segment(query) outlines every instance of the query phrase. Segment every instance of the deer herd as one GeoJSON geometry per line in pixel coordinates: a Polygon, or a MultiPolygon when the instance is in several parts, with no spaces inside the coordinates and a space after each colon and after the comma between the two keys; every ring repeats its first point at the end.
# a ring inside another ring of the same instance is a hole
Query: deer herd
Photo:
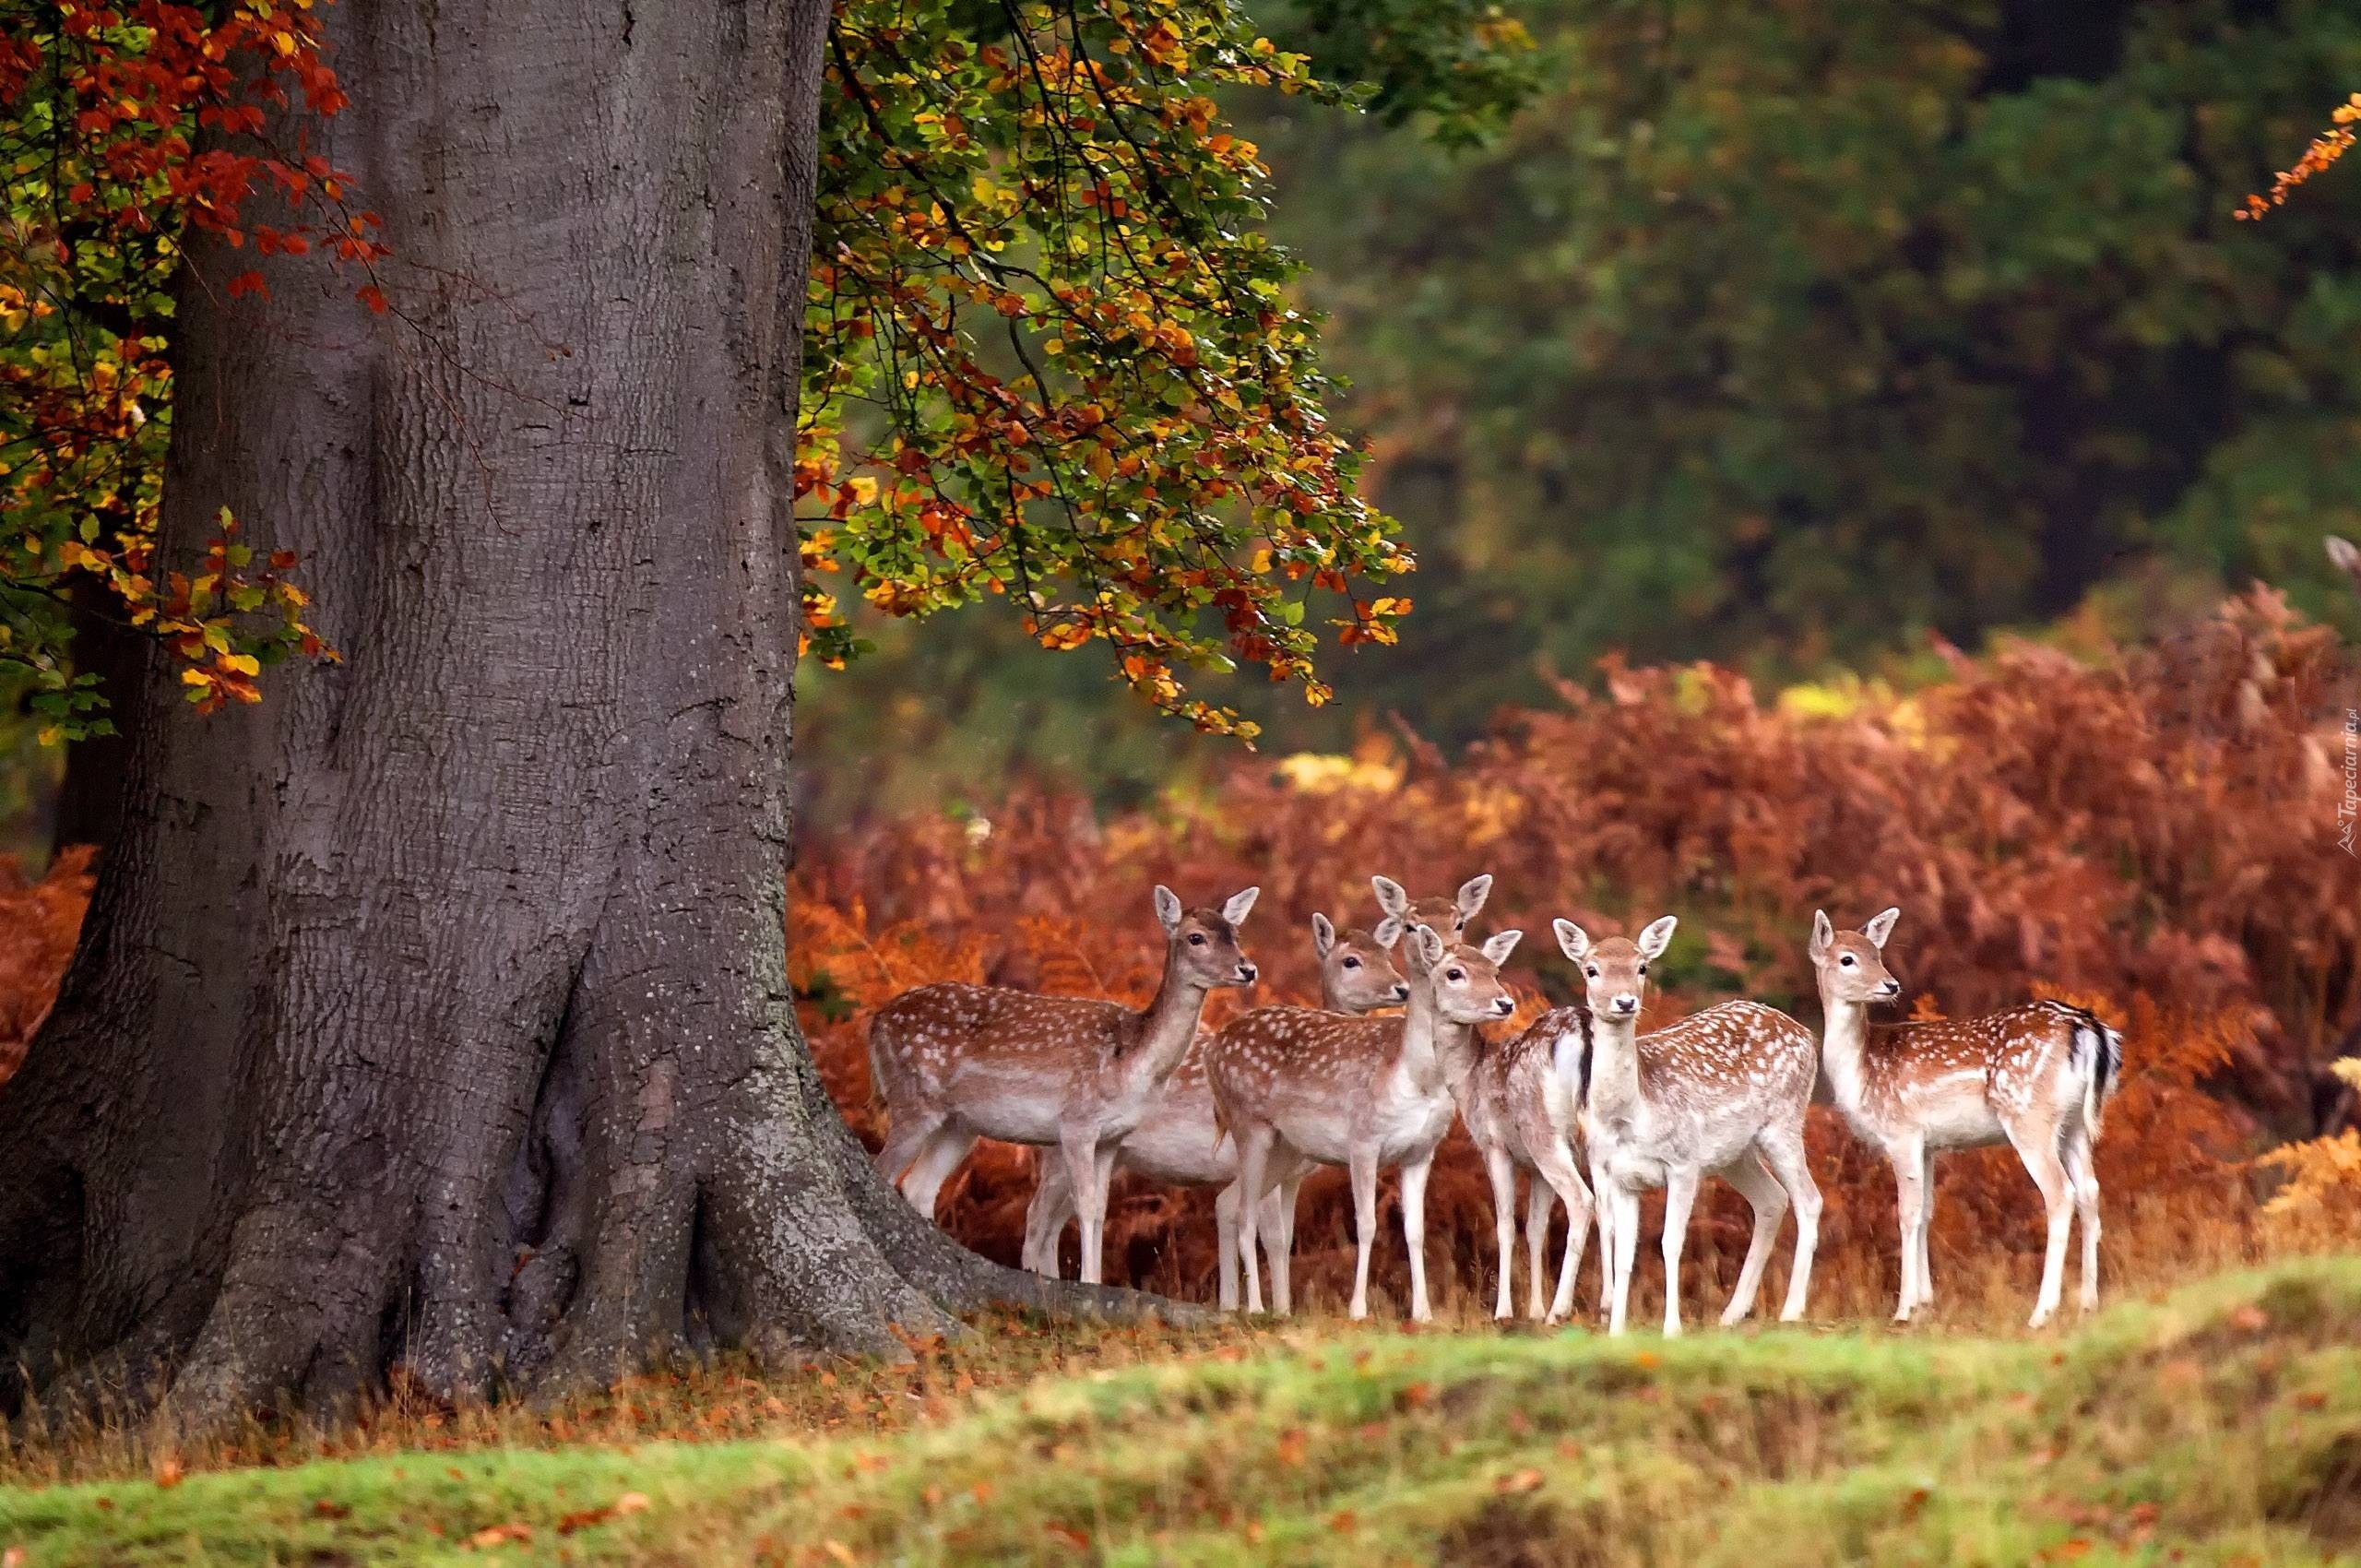
{"type": "Polygon", "coordinates": [[[1680,1262],[1692,1206],[1704,1177],[1721,1177],[1752,1206],[1754,1229],[1723,1324],[1748,1317],[1790,1207],[1797,1232],[1781,1321],[1804,1315],[1822,1206],[1806,1157],[1805,1117],[1820,1078],[1854,1131],[1891,1161],[1898,1189],[1902,1321],[1935,1300],[1928,1251],[1937,1152],[2006,1142],[2023,1162],[2046,1205],[2047,1250],[2031,1324],[2042,1326],[2058,1310],[2070,1226],[2082,1223],[2081,1307],[2095,1304],[2099,1219],[2094,1146],[2121,1066],[2121,1038],[2087,1011],[2047,1000],[1975,1019],[1874,1025],[1869,1008],[1901,994],[1884,951],[1900,910],[1889,909],[1852,932],[1816,913],[1808,948],[1825,1016],[1820,1038],[1781,1011],[1750,1001],[1724,1002],[1661,1030],[1638,1030],[1648,974],[1676,932],[1668,915],[1631,938],[1596,938],[1564,919],[1553,930],[1584,996],[1499,1039],[1481,1032],[1517,1011],[1500,972],[1523,933],[1466,938],[1493,881],[1478,875],[1448,898],[1417,899],[1382,875],[1371,880],[1383,918],[1365,931],[1311,917],[1323,1005],[1257,1007],[1214,1031],[1200,1027],[1207,995],[1258,977],[1238,937],[1259,889],[1193,909],[1159,885],[1153,900],[1167,943],[1160,985],[1147,1006],[948,982],[906,991],[875,1013],[869,1038],[873,1081],[890,1122],[878,1169],[930,1218],[942,1186],[982,1136],[1045,1149],[1025,1236],[1025,1266],[1052,1275],[1065,1221],[1079,1222],[1082,1279],[1099,1280],[1109,1187],[1119,1168],[1174,1185],[1216,1189],[1220,1305],[1263,1311],[1288,1312],[1296,1194],[1315,1167],[1341,1167],[1349,1177],[1358,1247],[1350,1315],[1367,1316],[1380,1170],[1396,1169],[1414,1321],[1431,1316],[1423,1246],[1425,1192],[1436,1152],[1455,1121],[1464,1123],[1490,1178],[1499,1254],[1495,1317],[1510,1317],[1518,1173],[1526,1173],[1527,1314],[1553,1324],[1572,1315],[1576,1272],[1594,1220],[1599,1235],[1600,1307],[1610,1333],[1624,1332],[1644,1189],[1664,1189],[1665,1334],[1680,1333],[1680,1262]],[[1554,1287],[1544,1289],[1548,1233],[1560,1203],[1571,1222],[1554,1287]]]}

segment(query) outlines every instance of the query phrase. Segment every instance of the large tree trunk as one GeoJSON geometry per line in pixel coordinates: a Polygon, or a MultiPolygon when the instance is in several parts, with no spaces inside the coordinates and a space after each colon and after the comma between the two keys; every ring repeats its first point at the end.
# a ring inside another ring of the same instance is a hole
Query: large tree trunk
{"type": "Polygon", "coordinates": [[[985,1299],[1041,1301],[1040,1286],[960,1252],[884,1188],[823,1092],[795,1023],[783,955],[790,693],[797,621],[790,448],[826,0],[348,4],[326,13],[352,104],[324,137],[386,220],[394,318],[374,319],[316,259],[264,263],[272,298],[231,304],[221,288],[253,253],[199,250],[180,315],[167,548],[191,552],[227,505],[260,546],[297,548],[340,668],[274,673],[261,708],[199,718],[151,659],[121,826],[60,1004],[0,1105],[0,1364],[47,1381],[83,1366],[159,1385],[201,1419],[292,1396],[319,1407],[368,1385],[396,1361],[451,1394],[595,1381],[685,1343],[877,1349],[985,1299]]]}

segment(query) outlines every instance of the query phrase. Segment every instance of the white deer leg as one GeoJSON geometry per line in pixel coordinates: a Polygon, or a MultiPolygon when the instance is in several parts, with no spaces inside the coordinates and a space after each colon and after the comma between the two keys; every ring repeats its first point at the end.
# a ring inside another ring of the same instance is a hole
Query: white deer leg
{"type": "MultiPolygon", "coordinates": [[[[1566,1320],[1572,1313],[1576,1274],[1592,1227],[1594,1207],[1603,1211],[1604,1204],[1595,1205],[1593,1195],[1579,1177],[1569,1155],[1544,1157],[1537,1164],[1536,1190],[1548,1196],[1536,1196],[1528,1218],[1537,1221],[1537,1231],[1545,1240],[1552,1199],[1565,1204],[1569,1217],[1567,1236],[1555,1292],[1545,1321],[1553,1324],[1566,1320]]],[[[1541,1255],[1542,1242],[1534,1243],[1536,1259],[1541,1255]]],[[[1602,1272],[1607,1264],[1602,1251],[1602,1272]]]]}
{"type": "Polygon", "coordinates": [[[1662,1252],[1665,1272],[1665,1310],[1663,1332],[1667,1337],[1679,1336],[1681,1332],[1680,1311],[1680,1263],[1689,1222],[1700,1183],[1700,1174],[1693,1170],[1678,1168],[1667,1170],[1662,1252]]]}
{"type": "Polygon", "coordinates": [[[950,1118],[945,1112],[895,1114],[889,1133],[874,1161],[879,1174],[908,1196],[907,1175],[933,1135],[943,1129],[950,1118]]]}
{"type": "Polygon", "coordinates": [[[1240,1203],[1242,1185],[1235,1181],[1217,1194],[1215,1206],[1217,1234],[1217,1303],[1222,1311],[1236,1311],[1240,1303],[1240,1260],[1238,1250],[1240,1239],[1240,1203]]]}
{"type": "Polygon", "coordinates": [[[1264,1309],[1258,1251],[1260,1204],[1256,1201],[1264,1186],[1274,1134],[1269,1126],[1257,1126],[1231,1129],[1240,1149],[1240,1175],[1236,1186],[1240,1195],[1237,1207],[1236,1254],[1245,1272],[1245,1311],[1258,1314],[1264,1309]]]}
{"type": "Polygon", "coordinates": [[[1278,1315],[1292,1315],[1291,1257],[1299,1192],[1308,1168],[1298,1158],[1264,1200],[1264,1221],[1271,1239],[1265,1245],[1273,1277],[1273,1303],[1278,1315]]]}
{"type": "Polygon", "coordinates": [[[2088,1125],[2079,1124],[2067,1141],[2065,1163],[2074,1194],[2082,1238],[2082,1263],[2078,1306],[2085,1313],[2094,1309],[2098,1301],[2098,1262],[2101,1229],[2099,1209],[2100,1191],[2094,1169],[2094,1151],[2088,1125]]]}
{"type": "Polygon", "coordinates": [[[1608,1200],[1612,1189],[1603,1164],[1594,1158],[1591,1167],[1591,1186],[1596,1206],[1596,1220],[1599,1229],[1600,1313],[1603,1319],[1611,1313],[1615,1286],[1614,1282],[1619,1256],[1614,1228],[1620,1221],[1621,1212],[1618,1205],[1608,1200]]]}
{"type": "Polygon", "coordinates": [[[1822,1209],[1822,1199],[1809,1168],[1807,1146],[1800,1123],[1769,1130],[1759,1143],[1771,1171],[1782,1186],[1796,1214],[1797,1231],[1788,1287],[1779,1321],[1797,1322],[1805,1316],[1822,1209]]]}
{"type": "Polygon", "coordinates": [[[1895,1321],[1907,1322],[1918,1300],[1916,1238],[1925,1167],[1922,1143],[1915,1138],[1889,1144],[1887,1151],[1897,1188],[1897,1215],[1901,1253],[1901,1278],[1895,1321]]]}
{"type": "Polygon", "coordinates": [[[1921,1197],[1916,1235],[1916,1294],[1915,1307],[1931,1307],[1936,1300],[1931,1273],[1929,1241],[1937,1198],[1934,1169],[1935,1156],[1932,1148],[1921,1144],[1921,1197]]]}
{"type": "Polygon", "coordinates": [[[1368,1317],[1368,1289],[1372,1248],[1377,1224],[1376,1189],[1377,1182],[1377,1147],[1372,1145],[1355,1146],[1350,1153],[1348,1167],[1355,1213],[1358,1248],[1355,1284],[1348,1314],[1355,1321],[1368,1317]]]}
{"type": "Polygon", "coordinates": [[[1431,1320],[1424,1253],[1425,1194],[1433,1157],[1401,1166],[1401,1196],[1405,1239],[1408,1255],[1412,1287],[1411,1321],[1424,1323],[1431,1320]]]}
{"type": "MultiPolygon", "coordinates": [[[[1525,1205],[1525,1228],[1528,1277],[1527,1316],[1535,1322],[1548,1318],[1550,1304],[1546,1279],[1546,1258],[1548,1226],[1558,1195],[1543,1170],[1537,1168],[1531,1179],[1525,1205]]],[[[1569,1252],[1573,1244],[1570,1235],[1569,1252]]]]}
{"type": "Polygon", "coordinates": [[[1769,1172],[1755,1149],[1750,1148],[1719,1173],[1749,1201],[1753,1212],[1753,1229],[1738,1280],[1719,1322],[1726,1326],[1739,1323],[1751,1313],[1764,1271],[1789,1204],[1784,1188],[1769,1172]]]}
{"type": "Polygon", "coordinates": [[[2036,1301],[2028,1326],[2037,1328],[2047,1324],[2054,1314],[2061,1295],[2064,1257],[2073,1216],[2074,1187],[2052,1144],[2053,1129],[2011,1126],[2005,1129],[2043,1197],[2047,1224],[2047,1236],[2043,1276],[2036,1301]]]}
{"type": "Polygon", "coordinates": [[[1100,1182],[1097,1123],[1076,1123],[1062,1128],[1060,1147],[1068,1172],[1077,1213],[1081,1244],[1078,1277],[1083,1283],[1100,1284],[1103,1269],[1101,1248],[1106,1194],[1100,1182]]]}
{"type": "Polygon", "coordinates": [[[918,1155],[903,1180],[902,1190],[910,1203],[921,1215],[932,1219],[940,1189],[963,1163],[978,1140],[978,1134],[968,1132],[955,1123],[939,1127],[918,1155]]]}
{"type": "Polygon", "coordinates": [[[1505,1147],[1495,1146],[1483,1151],[1493,1198],[1499,1273],[1494,1316],[1497,1321],[1513,1316],[1513,1259],[1515,1221],[1516,1174],[1513,1161],[1505,1147]]]}
{"type": "Polygon", "coordinates": [[[1059,1242],[1067,1221],[1074,1217],[1073,1194],[1061,1154],[1054,1151],[1036,1150],[1037,1185],[1026,1213],[1026,1225],[1022,1263],[1025,1268],[1052,1278],[1059,1277],[1059,1242]]]}
{"type": "Polygon", "coordinates": [[[1637,1191],[1618,1184],[1611,1186],[1615,1264],[1607,1271],[1610,1277],[1608,1320],[1608,1333],[1618,1336],[1625,1332],[1631,1282],[1636,1261],[1640,1206],[1637,1191]]]}

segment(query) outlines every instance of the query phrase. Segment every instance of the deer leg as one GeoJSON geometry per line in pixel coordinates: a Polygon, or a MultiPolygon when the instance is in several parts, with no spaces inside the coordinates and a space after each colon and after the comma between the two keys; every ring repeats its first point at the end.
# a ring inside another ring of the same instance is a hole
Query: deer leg
{"type": "Polygon", "coordinates": [[[1401,1166],[1401,1194],[1403,1227],[1409,1262],[1412,1286],[1411,1321],[1422,1323],[1431,1320],[1424,1256],[1425,1194],[1432,1161],[1432,1156],[1401,1166]]]}
{"type": "Polygon", "coordinates": [[[1907,1323],[1918,1299],[1916,1236],[1922,1199],[1925,1165],[1923,1142],[1914,1139],[1894,1142],[1887,1150],[1897,1187],[1897,1213],[1901,1251],[1901,1278],[1895,1321],[1907,1323]]]}
{"type": "Polygon", "coordinates": [[[1235,1189],[1240,1194],[1237,1208],[1237,1256],[1245,1272],[1245,1311],[1258,1314],[1264,1309],[1257,1250],[1260,1201],[1274,1135],[1269,1126],[1259,1126],[1231,1129],[1240,1149],[1240,1175],[1235,1189]]]}
{"type": "Polygon", "coordinates": [[[1358,1248],[1354,1290],[1347,1314],[1352,1320],[1362,1320],[1368,1316],[1368,1288],[1372,1247],[1377,1225],[1376,1186],[1377,1182],[1377,1148],[1373,1145],[1355,1146],[1349,1153],[1348,1167],[1355,1213],[1358,1248]]]}
{"type": "Polygon", "coordinates": [[[910,1166],[902,1182],[902,1191],[919,1213],[932,1220],[939,1191],[965,1160],[978,1140],[978,1135],[953,1123],[938,1127],[910,1166]]]}
{"type": "Polygon", "coordinates": [[[1599,1229],[1600,1315],[1605,1318],[1611,1313],[1615,1286],[1614,1281],[1620,1256],[1613,1228],[1621,1221],[1621,1210],[1608,1199],[1612,1189],[1603,1164],[1594,1159],[1591,1168],[1592,1190],[1596,1206],[1596,1219],[1599,1229]]]}
{"type": "Polygon", "coordinates": [[[1611,1336],[1625,1333],[1630,1287],[1636,1260],[1636,1244],[1638,1237],[1639,1198],[1636,1191],[1618,1184],[1609,1189],[1612,1193],[1614,1265],[1608,1272],[1611,1282],[1608,1328],[1611,1336]]]}
{"type": "MultiPolygon", "coordinates": [[[[1529,1283],[1527,1314],[1532,1321],[1543,1321],[1550,1315],[1550,1301],[1545,1286],[1548,1231],[1557,1195],[1553,1184],[1538,1167],[1532,1178],[1526,1200],[1525,1225],[1529,1283]]],[[[1570,1234],[1569,1253],[1573,1244],[1570,1234]]]]}
{"type": "Polygon", "coordinates": [[[1483,1150],[1493,1197],[1499,1273],[1494,1317],[1499,1321],[1513,1316],[1513,1257],[1515,1220],[1516,1171],[1506,1147],[1495,1146],[1483,1150]]]}
{"type": "Polygon", "coordinates": [[[2100,1191],[2094,1169],[2094,1150],[2088,1124],[2079,1123],[2066,1141],[2065,1163],[2074,1194],[2082,1235],[2082,1262],[2078,1305],[2084,1313],[2095,1309],[2098,1300],[2098,1258],[2101,1229],[2099,1211],[2100,1191]]]}
{"type": "Polygon", "coordinates": [[[1700,1183],[1699,1172],[1679,1168],[1667,1170],[1667,1206],[1661,1246],[1665,1270],[1665,1313],[1663,1332],[1667,1338],[1679,1336],[1682,1330],[1679,1313],[1680,1263],[1689,1221],[1700,1183]]]}
{"type": "Polygon", "coordinates": [[[2027,1326],[2037,1328],[2046,1324],[2054,1314],[2061,1294],[2064,1256],[2073,1215],[2074,1186],[2055,1147],[2055,1128],[2011,1125],[2004,1128],[2043,1197],[2047,1224],[2047,1238],[2043,1276],[2036,1302],[2027,1326]]]}
{"type": "Polygon", "coordinates": [[[895,1113],[888,1135],[874,1160],[880,1175],[908,1195],[904,1178],[931,1138],[945,1126],[950,1118],[944,1111],[905,1115],[895,1113]]]}
{"type": "Polygon", "coordinates": [[[1100,1283],[1103,1270],[1102,1241],[1106,1193],[1099,1175],[1101,1169],[1096,1124],[1076,1123],[1061,1129],[1061,1147],[1073,1192],[1078,1218],[1081,1240],[1079,1279],[1087,1284],[1100,1283]]]}
{"type": "Polygon", "coordinates": [[[1299,1192],[1309,1168],[1298,1158],[1264,1200],[1264,1222],[1270,1229],[1269,1259],[1273,1276],[1273,1303],[1279,1316],[1292,1314],[1291,1256],[1299,1192]]]}
{"type": "Polygon", "coordinates": [[[1917,1290],[1916,1306],[1933,1306],[1935,1298],[1930,1262],[1930,1233],[1937,1198],[1934,1170],[1935,1156],[1932,1147],[1921,1146],[1921,1199],[1916,1237],[1916,1272],[1917,1290]]]}
{"type": "Polygon", "coordinates": [[[1719,1173],[1749,1201],[1753,1212],[1753,1229],[1739,1277],[1720,1321],[1726,1326],[1737,1324],[1750,1315],[1765,1267],[1788,1206],[1786,1192],[1766,1169],[1757,1150],[1750,1149],[1719,1173]]]}
{"type": "Polygon", "coordinates": [[[1757,1144],[1774,1177],[1777,1180],[1795,1210],[1797,1230],[1787,1292],[1780,1314],[1780,1322],[1798,1322],[1805,1314],[1823,1202],[1809,1168],[1807,1147],[1799,1120],[1795,1125],[1774,1129],[1757,1144]]]}
{"type": "Polygon", "coordinates": [[[1242,1189],[1240,1182],[1233,1182],[1217,1194],[1215,1206],[1217,1235],[1217,1302],[1222,1311],[1236,1311],[1240,1303],[1240,1267],[1238,1251],[1240,1236],[1239,1211],[1242,1189]]]}
{"type": "MultiPolygon", "coordinates": [[[[1536,1282],[1553,1200],[1563,1202],[1569,1213],[1569,1229],[1555,1293],[1544,1321],[1553,1324],[1565,1320],[1572,1313],[1575,1277],[1592,1224],[1595,1205],[1591,1192],[1584,1184],[1568,1154],[1546,1156],[1536,1162],[1536,1195],[1528,1210],[1529,1233],[1535,1260],[1536,1282]]],[[[1602,1271],[1607,1265],[1602,1254],[1602,1271]]]]}
{"type": "Polygon", "coordinates": [[[1026,1213],[1026,1224],[1022,1264],[1025,1268],[1055,1278],[1060,1277],[1058,1248],[1064,1227],[1074,1213],[1072,1190],[1062,1158],[1044,1151],[1036,1150],[1037,1186],[1026,1213]]]}

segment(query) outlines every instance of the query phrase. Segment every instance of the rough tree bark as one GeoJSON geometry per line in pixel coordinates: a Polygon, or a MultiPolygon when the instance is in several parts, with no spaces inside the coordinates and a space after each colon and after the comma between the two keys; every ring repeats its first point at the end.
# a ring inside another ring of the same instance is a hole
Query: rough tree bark
{"type": "Polygon", "coordinates": [[[387,221],[396,322],[374,320],[316,260],[263,263],[272,298],[232,304],[219,291],[251,252],[195,255],[180,319],[167,542],[185,551],[227,505],[260,546],[297,548],[340,668],[275,674],[263,707],[199,719],[151,660],[116,839],[61,1000],[22,1074],[0,1094],[0,1362],[42,1381],[97,1367],[208,1420],[291,1398],[318,1408],[371,1384],[397,1362],[446,1393],[580,1384],[685,1344],[891,1349],[889,1324],[939,1328],[946,1311],[1056,1289],[966,1254],[888,1193],[824,1094],[794,1020],[783,950],[790,700],[797,618],[790,461],[825,0],[685,0],[671,6],[415,1],[332,7],[334,58],[354,101],[324,137],[387,221]]]}

